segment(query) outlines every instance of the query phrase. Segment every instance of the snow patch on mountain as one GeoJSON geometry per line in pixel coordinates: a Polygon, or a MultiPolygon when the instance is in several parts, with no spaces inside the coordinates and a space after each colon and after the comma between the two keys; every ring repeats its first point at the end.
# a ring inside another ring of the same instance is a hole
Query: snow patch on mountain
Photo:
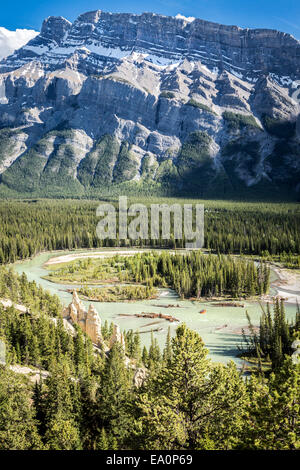
{"type": "Polygon", "coordinates": [[[122,50],[121,48],[117,47],[112,48],[110,47],[104,47],[102,44],[98,43],[91,43],[86,46],[87,49],[91,52],[101,56],[108,57],[112,57],[117,59],[121,59],[130,55],[130,51],[126,50],[122,50]]]}
{"type": "Polygon", "coordinates": [[[42,45],[36,46],[28,46],[30,45],[26,46],[25,45],[24,49],[27,50],[31,51],[37,54],[38,55],[43,55],[44,53],[49,51],[49,48],[46,46],[43,47],[42,45]]]}
{"type": "Polygon", "coordinates": [[[18,49],[25,45],[28,42],[39,34],[39,32],[32,30],[22,29],[18,29],[15,31],[10,31],[3,27],[0,27],[0,60],[8,56],[18,49]]]}

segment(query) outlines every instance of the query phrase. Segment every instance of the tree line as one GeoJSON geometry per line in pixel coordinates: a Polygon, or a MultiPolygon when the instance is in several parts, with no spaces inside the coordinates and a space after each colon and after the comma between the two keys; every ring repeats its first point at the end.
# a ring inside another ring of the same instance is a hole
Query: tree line
{"type": "MultiPolygon", "coordinates": [[[[268,266],[262,263],[257,265],[252,261],[227,255],[206,255],[197,250],[185,255],[166,252],[159,253],[155,252],[139,254],[125,258],[125,271],[121,279],[125,280],[131,276],[135,282],[141,282],[152,288],[153,286],[172,287],[182,298],[197,297],[195,298],[226,296],[234,297],[262,295],[268,292],[269,284],[270,270],[268,266]]],[[[116,261],[123,259],[119,256],[115,256],[116,261]]]]}
{"type": "Polygon", "coordinates": [[[200,251],[184,252],[174,254],[167,251],[152,251],[125,257],[119,254],[105,259],[93,259],[77,260],[64,264],[54,271],[51,267],[50,274],[44,278],[57,282],[81,282],[86,284],[100,282],[105,279],[111,282],[130,283],[136,283],[136,286],[115,286],[107,289],[83,287],[79,290],[80,295],[104,301],[120,298],[136,299],[149,298],[155,294],[155,287],[172,287],[181,298],[222,297],[248,297],[261,295],[267,293],[269,288],[270,269],[266,263],[258,263],[245,258],[228,255],[222,255],[204,254],[200,251]],[[111,290],[111,299],[109,296],[107,290],[111,290]]]}
{"type": "MultiPolygon", "coordinates": [[[[170,248],[178,248],[185,247],[185,239],[176,240],[172,234],[168,240],[161,239],[155,240],[99,240],[96,234],[96,227],[99,220],[96,216],[96,210],[98,203],[94,201],[46,200],[11,201],[0,201],[0,264],[11,263],[19,259],[25,259],[43,251],[76,249],[81,248],[90,248],[122,246],[144,246],[170,248]]],[[[271,255],[279,254],[285,251],[294,255],[300,255],[300,212],[295,204],[281,204],[249,204],[216,202],[206,201],[205,206],[205,248],[222,253],[241,253],[257,255],[267,252],[271,255]]],[[[169,203],[185,203],[185,200],[165,200],[169,203]]],[[[149,206],[149,201],[139,201],[149,206]]],[[[165,202],[159,200],[153,202],[165,202]]]]}
{"type": "Polygon", "coordinates": [[[295,351],[292,347],[292,343],[299,338],[300,326],[300,309],[298,304],[294,322],[289,322],[286,318],[284,304],[284,300],[275,299],[272,313],[269,302],[263,310],[260,320],[260,326],[258,332],[256,332],[248,315],[249,330],[251,334],[247,336],[244,333],[244,342],[243,353],[246,357],[256,357],[261,368],[262,362],[271,363],[271,368],[274,370],[282,365],[287,355],[291,356],[295,351]]]}

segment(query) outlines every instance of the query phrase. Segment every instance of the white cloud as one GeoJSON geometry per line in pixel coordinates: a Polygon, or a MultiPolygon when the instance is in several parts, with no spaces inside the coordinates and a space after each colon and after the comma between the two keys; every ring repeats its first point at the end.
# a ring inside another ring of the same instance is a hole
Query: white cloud
{"type": "Polygon", "coordinates": [[[176,17],[177,19],[181,19],[191,23],[192,22],[196,19],[193,17],[186,17],[180,14],[177,14],[176,17]]]}
{"type": "Polygon", "coordinates": [[[0,27],[0,60],[12,54],[15,50],[20,48],[26,44],[29,41],[39,34],[39,33],[33,30],[22,29],[18,29],[14,31],[7,30],[6,28],[0,27]]]}

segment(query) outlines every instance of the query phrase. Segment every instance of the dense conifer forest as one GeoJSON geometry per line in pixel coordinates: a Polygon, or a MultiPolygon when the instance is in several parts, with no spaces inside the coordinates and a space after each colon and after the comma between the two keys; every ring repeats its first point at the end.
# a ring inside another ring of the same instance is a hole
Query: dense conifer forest
{"type": "Polygon", "coordinates": [[[268,292],[270,271],[266,265],[255,266],[254,262],[223,255],[204,255],[197,250],[185,256],[181,255],[173,255],[166,252],[160,254],[154,253],[139,255],[125,259],[125,273],[131,273],[136,281],[145,282],[149,287],[156,286],[169,286],[176,290],[180,298],[226,296],[235,297],[260,295],[268,292]]]}
{"type": "MultiPolygon", "coordinates": [[[[161,239],[157,240],[99,240],[96,234],[96,227],[99,220],[96,216],[96,209],[99,203],[94,201],[48,200],[31,200],[15,201],[0,201],[0,263],[4,264],[29,257],[46,250],[64,250],[80,248],[95,248],[103,246],[144,246],[174,248],[185,247],[185,240],[175,240],[172,234],[170,240],[161,239]]],[[[278,255],[284,252],[293,256],[300,256],[300,210],[298,204],[243,203],[203,201],[205,208],[205,248],[221,253],[230,253],[271,256],[278,255]]],[[[153,199],[153,203],[164,202],[168,204],[179,203],[195,203],[200,201],[171,200],[167,199],[157,200],[153,199]]],[[[149,200],[138,200],[149,206],[149,200]]]]}

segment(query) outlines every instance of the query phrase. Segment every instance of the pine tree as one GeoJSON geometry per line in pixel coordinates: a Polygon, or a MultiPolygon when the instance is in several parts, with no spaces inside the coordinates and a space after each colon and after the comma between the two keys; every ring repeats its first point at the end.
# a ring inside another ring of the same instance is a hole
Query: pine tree
{"type": "Polygon", "coordinates": [[[57,450],[62,450],[79,449],[81,445],[80,442],[78,420],[78,416],[76,416],[76,406],[78,390],[71,377],[68,361],[65,359],[58,363],[54,362],[50,369],[50,374],[46,382],[47,389],[47,393],[44,405],[46,429],[45,434],[45,443],[50,449],[57,450]]]}
{"type": "Polygon", "coordinates": [[[96,449],[99,450],[108,450],[109,448],[109,443],[107,437],[106,432],[104,427],[102,427],[101,431],[97,444],[96,449]]]}
{"type": "Polygon", "coordinates": [[[45,436],[46,445],[48,449],[53,450],[80,450],[81,448],[79,432],[78,428],[75,423],[73,419],[68,419],[64,418],[61,414],[57,414],[57,416],[53,417],[48,424],[45,436]]]}
{"type": "Polygon", "coordinates": [[[171,335],[170,328],[169,326],[168,330],[165,347],[163,353],[163,361],[167,364],[169,364],[171,362],[172,358],[172,352],[171,339],[171,335]]]}
{"type": "Polygon", "coordinates": [[[38,432],[37,421],[35,415],[34,409],[30,401],[30,396],[28,392],[29,384],[24,385],[24,380],[19,376],[0,366],[0,450],[29,450],[44,449],[38,432]]]}
{"type": "Polygon", "coordinates": [[[159,346],[156,338],[154,338],[154,335],[152,330],[151,333],[151,344],[149,349],[148,358],[148,363],[150,368],[155,368],[160,362],[161,358],[161,354],[159,346]]]}
{"type": "Polygon", "coordinates": [[[144,346],[143,348],[142,357],[142,361],[143,363],[147,368],[149,359],[148,352],[146,346],[144,346]]]}
{"type": "Polygon", "coordinates": [[[139,332],[135,332],[133,339],[133,358],[136,360],[138,365],[140,364],[141,360],[141,341],[139,332]]]}
{"type": "Polygon", "coordinates": [[[243,424],[240,416],[245,405],[246,393],[243,381],[233,364],[228,366],[214,365],[207,358],[207,352],[199,335],[182,325],[176,330],[176,336],[172,341],[172,358],[169,364],[164,367],[148,381],[146,387],[138,396],[136,404],[139,421],[139,425],[136,431],[137,441],[140,447],[148,449],[163,448],[168,450],[173,449],[199,449],[232,448],[238,441],[238,436],[243,424]]]}
{"type": "Polygon", "coordinates": [[[117,342],[112,348],[105,364],[101,378],[100,386],[97,392],[97,403],[99,420],[99,424],[106,429],[107,432],[118,439],[122,439],[128,431],[127,427],[128,415],[126,410],[132,381],[131,372],[126,368],[124,353],[120,345],[117,342]]]}
{"type": "Polygon", "coordinates": [[[259,379],[252,376],[247,388],[248,388],[249,399],[244,420],[245,424],[245,428],[240,437],[240,447],[245,449],[260,450],[286,450],[299,449],[300,409],[300,365],[293,364],[290,358],[286,358],[282,366],[276,372],[271,374],[268,381],[259,379]]]}

